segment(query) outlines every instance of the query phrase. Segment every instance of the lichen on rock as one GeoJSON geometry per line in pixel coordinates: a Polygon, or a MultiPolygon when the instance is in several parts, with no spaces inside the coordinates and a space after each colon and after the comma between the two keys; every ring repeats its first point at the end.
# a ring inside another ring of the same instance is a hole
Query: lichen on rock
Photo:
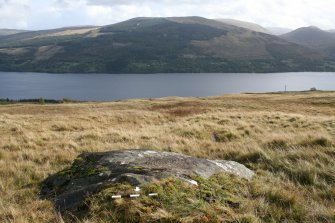
{"type": "Polygon", "coordinates": [[[49,177],[42,182],[41,187],[41,197],[53,200],[57,210],[62,211],[75,210],[83,206],[86,197],[91,194],[95,194],[113,185],[120,183],[127,183],[133,186],[142,186],[162,179],[171,178],[176,178],[189,183],[195,186],[194,175],[206,179],[215,174],[222,173],[229,173],[249,180],[254,176],[254,172],[247,168],[243,165],[233,161],[203,159],[170,152],[162,152],[147,150],[119,150],[117,151],[95,153],[84,153],[74,160],[72,166],[49,177]]]}

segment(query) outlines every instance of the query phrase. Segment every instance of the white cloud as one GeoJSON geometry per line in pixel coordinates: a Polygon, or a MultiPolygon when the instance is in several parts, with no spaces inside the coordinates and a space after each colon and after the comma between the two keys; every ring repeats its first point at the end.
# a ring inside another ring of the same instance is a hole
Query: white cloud
{"type": "Polygon", "coordinates": [[[105,5],[110,6],[125,5],[144,4],[156,3],[162,5],[166,5],[171,4],[169,5],[188,4],[199,4],[203,3],[203,0],[178,0],[180,1],[174,0],[87,0],[87,3],[91,5],[105,5]]]}
{"type": "Polygon", "coordinates": [[[2,1],[0,0],[0,27],[9,27],[22,28],[20,29],[26,28],[28,24],[27,23],[26,11],[29,9],[28,2],[27,0],[4,0],[2,1]]]}
{"type": "Polygon", "coordinates": [[[144,16],[148,16],[152,17],[157,16],[189,16],[193,15],[211,18],[233,18],[257,23],[264,26],[278,26],[292,28],[297,28],[302,26],[315,25],[325,29],[335,28],[335,0],[324,0],[320,1],[310,0],[218,0],[114,0],[6,0],[0,0],[0,28],[17,28],[42,29],[78,25],[104,25],[118,22],[135,17],[144,16]]]}

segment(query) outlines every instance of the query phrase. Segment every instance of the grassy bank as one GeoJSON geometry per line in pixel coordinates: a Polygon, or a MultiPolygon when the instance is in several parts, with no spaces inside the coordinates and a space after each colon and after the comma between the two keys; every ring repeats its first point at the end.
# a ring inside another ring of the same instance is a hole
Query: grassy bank
{"type": "Polygon", "coordinates": [[[0,105],[0,222],[58,222],[50,201],[38,199],[39,183],[49,175],[68,167],[76,156],[85,151],[103,151],[117,149],[140,148],[178,152],[213,159],[228,159],[237,161],[256,171],[257,175],[250,183],[227,176],[216,176],[209,180],[199,179],[202,183],[199,190],[212,194],[212,200],[199,195],[185,185],[172,179],[152,185],[163,193],[160,201],[145,199],[113,202],[108,200],[108,195],[105,191],[91,199],[91,213],[82,221],[89,222],[103,222],[107,220],[125,220],[122,216],[130,216],[126,221],[153,221],[164,218],[168,222],[219,222],[223,220],[229,222],[335,222],[335,216],[335,92],[308,92],[304,93],[272,94],[254,94],[204,98],[173,98],[136,100],[102,103],[28,104],[14,104],[0,105]]]}

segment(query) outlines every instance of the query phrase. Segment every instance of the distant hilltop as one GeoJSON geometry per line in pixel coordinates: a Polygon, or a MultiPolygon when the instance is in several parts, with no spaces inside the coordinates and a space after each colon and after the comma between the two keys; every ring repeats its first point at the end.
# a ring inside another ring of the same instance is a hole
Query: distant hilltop
{"type": "Polygon", "coordinates": [[[200,72],[279,72],[302,71],[335,71],[335,47],[334,43],[335,33],[317,29],[307,28],[290,32],[280,36],[272,35],[272,31],[255,24],[236,20],[224,19],[213,20],[200,17],[183,17],[151,18],[135,18],[116,24],[98,27],[94,26],[74,27],[37,31],[11,30],[0,30],[0,71],[20,71],[74,73],[178,73],[185,72],[189,73],[200,72]]]}
{"type": "Polygon", "coordinates": [[[259,25],[254,23],[248,22],[232,19],[215,19],[222,22],[228,24],[239,27],[248,29],[254,31],[264,33],[271,34],[271,31],[270,31],[263,27],[259,25]]]}

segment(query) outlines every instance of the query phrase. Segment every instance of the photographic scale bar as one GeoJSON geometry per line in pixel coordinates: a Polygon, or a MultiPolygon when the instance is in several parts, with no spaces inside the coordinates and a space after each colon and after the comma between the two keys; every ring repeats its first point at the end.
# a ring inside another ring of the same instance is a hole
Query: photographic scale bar
{"type": "MultiPolygon", "coordinates": [[[[112,199],[129,198],[136,198],[141,196],[141,194],[132,194],[128,195],[114,195],[113,194],[112,199]]],[[[149,193],[148,196],[152,197],[154,196],[158,196],[158,193],[149,193]]]]}

